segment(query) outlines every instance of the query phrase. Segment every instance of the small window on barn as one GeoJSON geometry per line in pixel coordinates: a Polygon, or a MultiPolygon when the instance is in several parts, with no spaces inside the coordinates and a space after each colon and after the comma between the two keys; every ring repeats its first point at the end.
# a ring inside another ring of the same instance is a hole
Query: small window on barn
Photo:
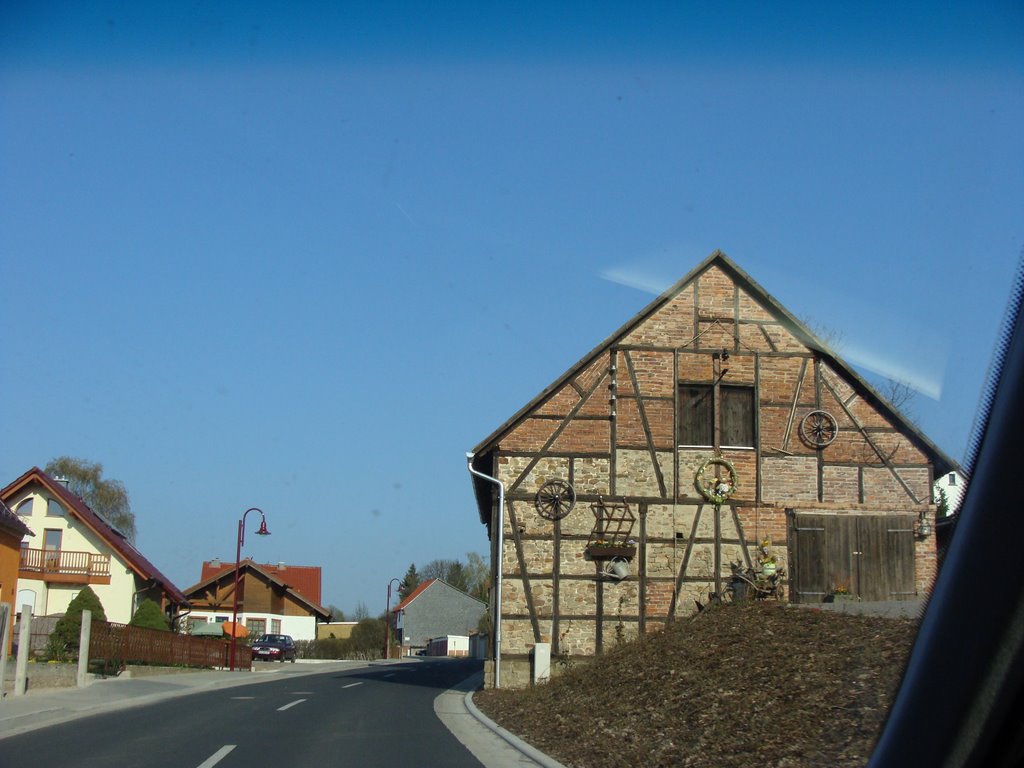
{"type": "Polygon", "coordinates": [[[679,386],[679,427],[678,444],[690,446],[709,446],[713,444],[713,387],[709,385],[695,385],[685,384],[679,386]]]}
{"type": "MultiPolygon", "coordinates": [[[[681,384],[679,388],[679,425],[678,444],[685,446],[710,446],[714,444],[715,415],[714,410],[714,387],[710,385],[681,384]]],[[[721,386],[719,391],[721,412],[718,422],[720,433],[720,446],[725,447],[755,447],[755,400],[753,387],[721,386]]]]}
{"type": "Polygon", "coordinates": [[[754,413],[754,389],[749,387],[722,386],[720,393],[722,413],[721,426],[721,445],[729,447],[754,447],[754,426],[755,422],[754,413]]]}
{"type": "Polygon", "coordinates": [[[955,473],[949,473],[948,478],[948,486],[955,486],[957,485],[955,473]]]}

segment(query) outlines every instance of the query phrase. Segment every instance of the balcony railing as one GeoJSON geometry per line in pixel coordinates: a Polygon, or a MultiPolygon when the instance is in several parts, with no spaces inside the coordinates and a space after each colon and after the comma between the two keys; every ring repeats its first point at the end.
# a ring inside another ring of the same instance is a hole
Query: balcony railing
{"type": "Polygon", "coordinates": [[[45,581],[55,576],[60,580],[80,580],[85,583],[94,580],[110,580],[110,555],[79,551],[53,550],[21,548],[20,570],[23,574],[39,574],[45,581]]]}

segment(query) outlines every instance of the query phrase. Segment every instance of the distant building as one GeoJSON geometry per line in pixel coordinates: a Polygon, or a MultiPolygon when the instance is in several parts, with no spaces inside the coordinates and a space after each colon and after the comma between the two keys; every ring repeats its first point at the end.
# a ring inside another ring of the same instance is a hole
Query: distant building
{"type": "MultiPolygon", "coordinates": [[[[239,572],[238,622],[246,627],[251,635],[272,634],[287,634],[298,640],[313,640],[317,638],[317,623],[329,620],[330,612],[319,604],[321,590],[320,567],[259,564],[247,558],[240,563],[239,572]]],[[[231,621],[233,612],[235,567],[233,562],[228,564],[215,560],[202,563],[202,581],[184,590],[192,605],[189,621],[194,626],[213,622],[220,623],[231,621]]]]}
{"type": "Polygon", "coordinates": [[[966,480],[961,472],[953,470],[937,478],[933,484],[935,504],[940,504],[940,491],[945,494],[948,504],[947,516],[955,515],[959,511],[966,486],[966,480]]]}
{"type": "Polygon", "coordinates": [[[359,622],[353,621],[339,621],[337,622],[327,622],[317,624],[317,639],[320,640],[336,638],[337,639],[348,639],[359,622]]]}
{"type": "Polygon", "coordinates": [[[438,579],[429,579],[418,586],[394,609],[395,625],[404,653],[408,654],[427,647],[432,639],[451,635],[466,636],[476,631],[480,621],[487,611],[487,604],[438,579]]]}

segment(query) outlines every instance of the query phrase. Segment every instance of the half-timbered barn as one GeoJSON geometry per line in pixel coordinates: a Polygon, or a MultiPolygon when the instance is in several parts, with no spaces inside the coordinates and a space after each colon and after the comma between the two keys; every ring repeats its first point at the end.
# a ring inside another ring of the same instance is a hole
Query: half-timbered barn
{"type": "Polygon", "coordinates": [[[927,592],[936,568],[932,483],[958,467],[821,341],[722,252],[715,252],[548,387],[476,447],[469,458],[481,522],[488,527],[494,576],[501,583],[500,652],[502,685],[522,685],[529,680],[529,654],[536,643],[549,643],[553,658],[598,654],[614,643],[661,627],[716,595],[729,594],[735,570],[774,588],[774,596],[798,602],[819,602],[848,596],[865,601],[912,599],[927,592]],[[505,508],[498,510],[499,487],[503,487],[505,508]]]}

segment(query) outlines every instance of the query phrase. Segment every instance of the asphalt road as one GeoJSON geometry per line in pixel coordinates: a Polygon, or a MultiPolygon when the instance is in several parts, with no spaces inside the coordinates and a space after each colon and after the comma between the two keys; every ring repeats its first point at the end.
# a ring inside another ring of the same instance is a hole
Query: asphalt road
{"type": "Polygon", "coordinates": [[[203,768],[334,766],[429,768],[443,766],[479,768],[480,764],[434,715],[434,698],[478,670],[481,662],[444,659],[294,676],[283,670],[280,679],[255,685],[212,691],[82,719],[11,737],[0,742],[0,768],[76,767],[203,768]]]}

